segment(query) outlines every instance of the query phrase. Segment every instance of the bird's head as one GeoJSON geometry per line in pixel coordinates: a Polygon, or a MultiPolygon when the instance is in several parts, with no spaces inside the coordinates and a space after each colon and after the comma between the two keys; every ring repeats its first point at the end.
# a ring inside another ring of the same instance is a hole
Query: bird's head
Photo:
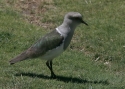
{"type": "Polygon", "coordinates": [[[64,22],[74,25],[78,25],[82,23],[86,25],[89,25],[82,19],[82,15],[80,13],[76,12],[70,12],[66,14],[64,18],[64,22]]]}

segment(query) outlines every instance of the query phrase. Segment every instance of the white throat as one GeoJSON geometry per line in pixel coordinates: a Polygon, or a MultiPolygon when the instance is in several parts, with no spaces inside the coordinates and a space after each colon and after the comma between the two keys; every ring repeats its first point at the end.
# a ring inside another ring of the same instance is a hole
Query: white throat
{"type": "Polygon", "coordinates": [[[63,38],[67,37],[68,33],[71,31],[70,28],[62,28],[58,27],[56,28],[57,32],[61,34],[61,36],[65,37],[63,38]]]}

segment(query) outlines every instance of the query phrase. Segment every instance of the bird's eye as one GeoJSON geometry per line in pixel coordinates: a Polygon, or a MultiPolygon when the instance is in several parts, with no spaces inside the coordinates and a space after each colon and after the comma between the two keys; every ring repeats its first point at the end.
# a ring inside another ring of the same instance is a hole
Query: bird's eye
{"type": "Polygon", "coordinates": [[[76,21],[81,21],[83,19],[79,17],[70,17],[68,18],[76,21]]]}
{"type": "Polygon", "coordinates": [[[79,17],[74,17],[75,19],[79,19],[79,17]]]}
{"type": "Polygon", "coordinates": [[[74,19],[78,21],[79,21],[83,20],[79,17],[75,17],[74,19]]]}

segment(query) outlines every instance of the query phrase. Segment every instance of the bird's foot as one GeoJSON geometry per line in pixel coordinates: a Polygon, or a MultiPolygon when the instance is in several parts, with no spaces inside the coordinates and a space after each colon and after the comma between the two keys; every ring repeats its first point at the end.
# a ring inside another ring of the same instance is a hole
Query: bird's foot
{"type": "Polygon", "coordinates": [[[54,79],[58,78],[57,77],[55,74],[51,74],[51,78],[54,79]]]}

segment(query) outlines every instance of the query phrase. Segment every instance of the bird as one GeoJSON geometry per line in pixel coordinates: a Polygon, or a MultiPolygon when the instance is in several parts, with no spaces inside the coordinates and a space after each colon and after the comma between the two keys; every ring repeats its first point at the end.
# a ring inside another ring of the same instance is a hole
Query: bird
{"type": "Polygon", "coordinates": [[[45,35],[41,38],[39,40],[26,50],[9,61],[9,62],[11,65],[21,61],[29,59],[38,58],[38,57],[42,59],[45,59],[47,61],[46,64],[46,65],[49,69],[51,73],[51,78],[55,78],[57,77],[53,71],[52,64],[53,64],[52,62],[54,58],[58,56],[66,50],[66,49],[69,45],[73,36],[75,30],[78,25],[82,23],[86,25],[88,25],[83,19],[82,15],[78,12],[67,12],[69,13],[65,14],[62,24],[50,32],[45,35]]]}

